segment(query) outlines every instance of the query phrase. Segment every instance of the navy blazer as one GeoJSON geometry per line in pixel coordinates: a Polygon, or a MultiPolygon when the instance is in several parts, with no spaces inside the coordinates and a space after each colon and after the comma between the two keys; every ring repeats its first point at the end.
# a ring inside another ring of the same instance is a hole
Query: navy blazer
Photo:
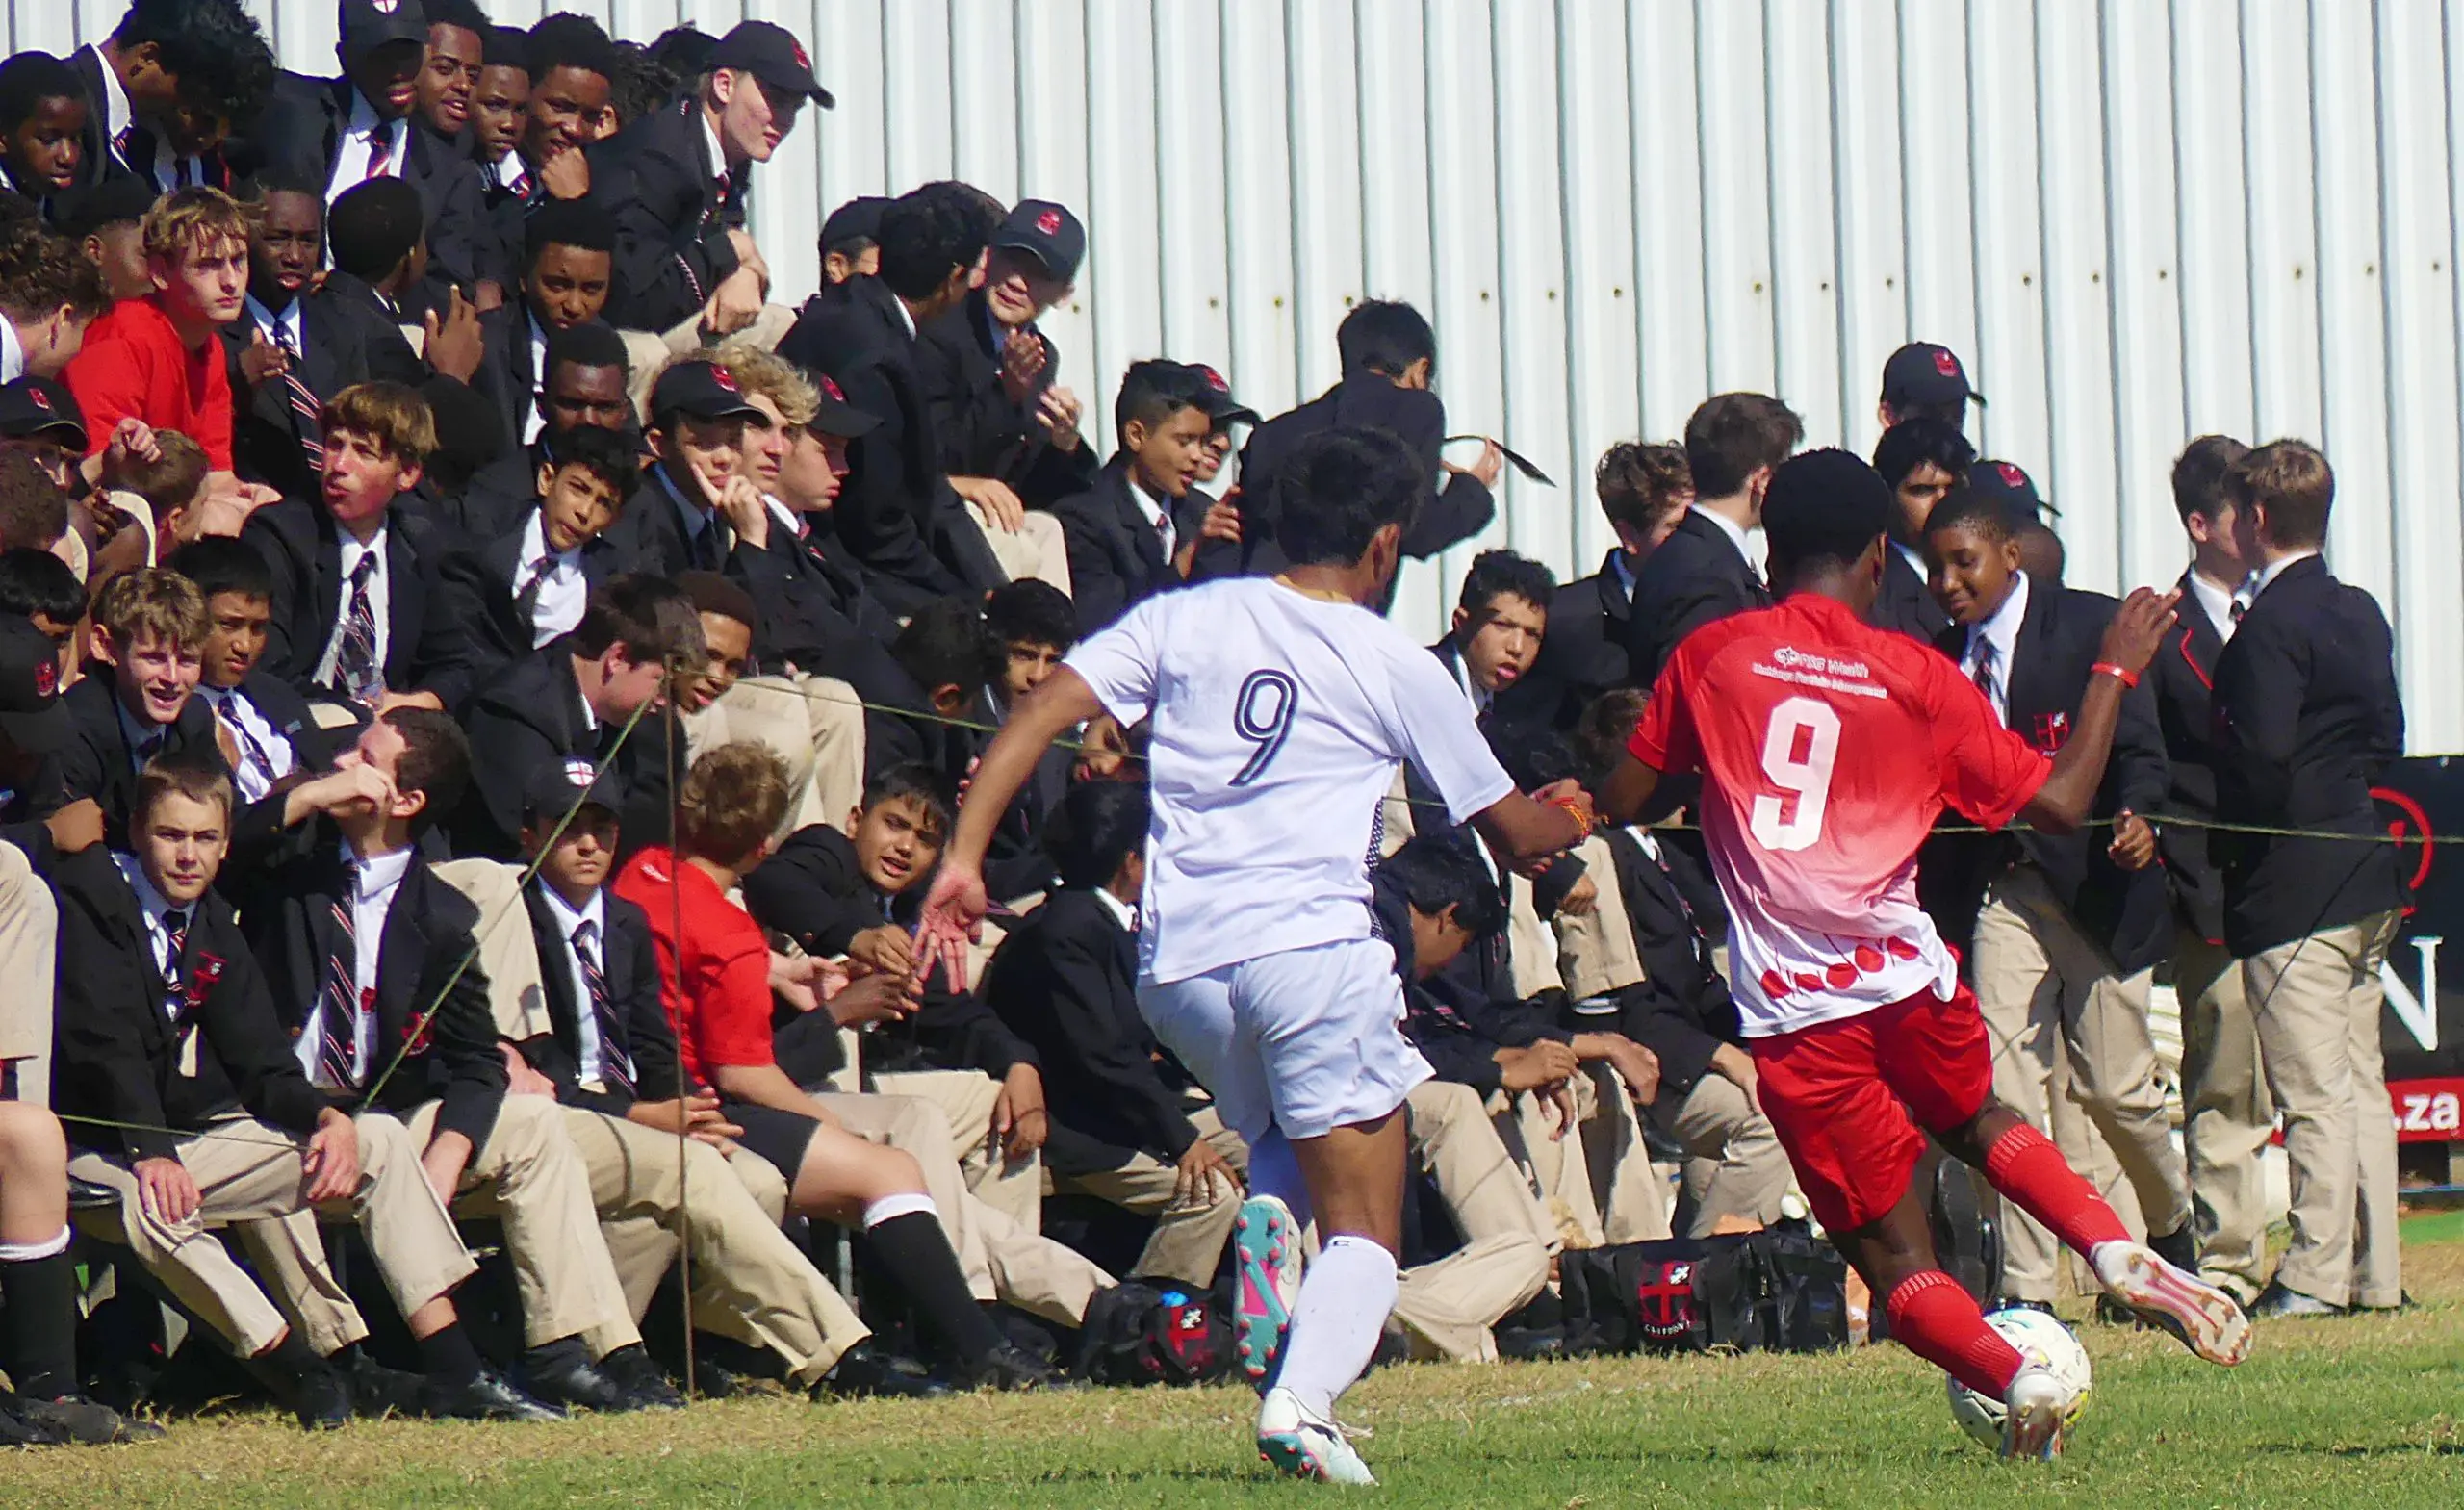
{"type": "Polygon", "coordinates": [[[605,205],[614,218],[617,235],[613,283],[604,318],[620,327],[663,333],[699,314],[719,283],[737,269],[738,260],[728,231],[744,227],[750,188],[749,164],[732,175],[710,159],[708,135],[698,115],[699,99],[688,90],[683,98],[633,121],[612,138],[588,149],[592,198],[605,205]]]}
{"type": "MultiPolygon", "coordinates": [[[[337,692],[315,681],[318,665],[333,636],[346,595],[339,530],[321,503],[291,497],[253,512],[241,534],[266,561],[273,577],[265,667],[309,697],[333,697],[337,692]]],[[[459,671],[471,658],[459,643],[464,627],[437,606],[444,564],[453,545],[443,530],[398,499],[388,510],[385,551],[388,632],[383,673],[389,690],[433,690],[449,706],[457,705],[469,689],[459,671]]]]}
{"type": "Polygon", "coordinates": [[[1886,544],[1885,574],[1868,621],[1877,627],[1894,630],[1931,646],[1950,626],[1951,621],[1933,595],[1925,573],[1905,558],[1895,543],[1886,544]]]}
{"type": "Polygon", "coordinates": [[[1162,538],[1134,493],[1126,455],[1116,454],[1100,472],[1088,491],[1058,500],[1050,510],[1065,530],[1073,597],[1081,637],[1093,634],[1152,595],[1183,581],[1164,550],[1162,538]]]}
{"type": "Polygon", "coordinates": [[[516,1045],[531,1067],[556,1084],[559,1101],[622,1117],[635,1099],[667,1100],[679,1094],[680,1063],[677,1040],[662,1001],[659,971],[647,916],[635,904],[603,890],[604,933],[601,944],[601,967],[612,999],[614,1040],[630,1061],[637,1096],[607,1088],[595,1092],[580,1086],[578,1022],[584,1007],[577,998],[559,924],[541,889],[545,883],[534,880],[522,893],[541,968],[543,995],[552,1030],[516,1045]]]}
{"type": "MultiPolygon", "coordinates": [[[[2403,714],[2387,622],[2371,594],[2337,580],[2318,557],[2287,565],[2252,603],[2214,667],[2214,729],[2219,817],[2228,822],[2325,831],[2385,840],[2370,789],[2403,750],[2403,714]]],[[[2212,849],[2223,870],[2225,939],[2241,957],[2408,905],[2410,888],[2395,846],[2385,843],[2218,832],[2212,849]]]]}
{"type": "Polygon", "coordinates": [[[1758,573],[1720,525],[1689,509],[1639,570],[1625,636],[1630,677],[1635,685],[1653,686],[1678,644],[1700,626],[1744,611],[1771,606],[1774,600],[1758,573]]]}
{"type": "MultiPolygon", "coordinates": [[[[2181,577],[2177,622],[2145,675],[2157,697],[2160,730],[2166,747],[2169,783],[2165,813],[2210,820],[2216,814],[2217,783],[2212,704],[2213,675],[2226,641],[2191,587],[2191,575],[2181,577]]],[[[2211,829],[2168,823],[2160,828],[2160,846],[2179,920],[2204,939],[2220,945],[2224,937],[2222,879],[2210,854],[2211,829]]]]}

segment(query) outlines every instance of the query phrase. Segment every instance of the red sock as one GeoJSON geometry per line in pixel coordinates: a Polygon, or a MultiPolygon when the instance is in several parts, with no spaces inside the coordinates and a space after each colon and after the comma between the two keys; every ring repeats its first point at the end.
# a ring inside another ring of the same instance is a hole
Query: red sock
{"type": "Polygon", "coordinates": [[[1988,1149],[1984,1173],[1994,1188],[2078,1253],[2086,1257],[2096,1244],[2109,1241],[2128,1241],[2128,1232],[2116,1214],[2087,1180],[2071,1169],[2055,1145],[2033,1126],[2022,1123],[2010,1129],[1988,1149]]]}
{"type": "Polygon", "coordinates": [[[2024,1362],[2010,1343],[1986,1323],[1975,1300],[1947,1272],[1924,1269],[1902,1280],[1887,1296],[1886,1307],[1891,1336],[1917,1355],[1939,1366],[1960,1382],[1996,1400],[2002,1399],[2024,1362]]]}

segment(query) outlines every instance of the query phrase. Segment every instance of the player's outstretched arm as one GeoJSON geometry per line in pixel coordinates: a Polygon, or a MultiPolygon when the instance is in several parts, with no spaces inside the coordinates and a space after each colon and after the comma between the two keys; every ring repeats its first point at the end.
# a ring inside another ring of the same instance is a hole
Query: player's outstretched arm
{"type": "Polygon", "coordinates": [[[1623,755],[1598,795],[1598,812],[1602,823],[1622,825],[1633,822],[1649,804],[1660,779],[1660,772],[1628,753],[1623,755]]]}
{"type": "Polygon", "coordinates": [[[2175,621],[2180,590],[2161,594],[2143,587],[2134,590],[2117,610],[2103,634],[2096,670],[2082,700],[2078,724],[2056,756],[2049,776],[2019,815],[2037,828],[2057,833],[2073,832],[2088,819],[2107,763],[2126,691],[2145,669],[2175,621]]]}
{"type": "Polygon", "coordinates": [[[981,869],[987,848],[1004,813],[1047,749],[1066,731],[1104,711],[1099,698],[1077,672],[1065,664],[1015,707],[980,760],[962,800],[955,828],[918,919],[916,960],[918,981],[937,959],[945,964],[947,980],[964,981],[965,945],[978,935],[988,904],[981,869]]]}
{"type": "Polygon", "coordinates": [[[1591,799],[1577,782],[1569,781],[1553,783],[1529,796],[1516,791],[1472,816],[1472,823],[1509,867],[1519,868],[1571,849],[1588,836],[1593,826],[1591,799]]]}

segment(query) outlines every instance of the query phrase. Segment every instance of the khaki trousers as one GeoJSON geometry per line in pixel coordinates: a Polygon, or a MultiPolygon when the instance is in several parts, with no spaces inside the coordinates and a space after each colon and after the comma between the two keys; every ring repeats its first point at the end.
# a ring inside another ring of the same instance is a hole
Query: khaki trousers
{"type": "Polygon", "coordinates": [[[1570,997],[1577,1001],[1607,996],[1644,981],[1646,975],[1634,940],[1614,858],[1605,839],[1594,834],[1574,851],[1597,888],[1597,904],[1591,912],[1578,916],[1561,911],[1551,921],[1555,935],[1557,971],[1570,997]]]}
{"type": "Polygon", "coordinates": [[[1026,511],[1019,528],[1014,532],[997,527],[987,513],[971,501],[961,500],[969,520],[975,525],[1003,572],[1012,582],[1031,577],[1045,581],[1068,597],[1072,589],[1064,529],[1056,517],[1034,508],[1026,511]]]}
{"type": "Polygon", "coordinates": [[[1774,1130],[1745,1088],[1717,1073],[1705,1073],[1685,1097],[1664,1094],[1649,1108],[1654,1122],[1687,1152],[1681,1167],[1681,1206],[1690,1213],[1686,1234],[1701,1238],[1741,1220],[1764,1227],[1780,1218],[1782,1202],[1791,1180],[1790,1166],[1774,1130]]]}
{"type": "MultiPolygon", "coordinates": [[[[450,1208],[457,1217],[500,1220],[525,1317],[526,1344],[532,1346],[578,1335],[596,1357],[640,1341],[592,1208],[590,1174],[565,1130],[561,1106],[543,1096],[507,1095],[487,1142],[471,1157],[450,1208]]],[[[260,1221],[247,1224],[245,1234],[268,1280],[292,1298],[314,1339],[329,1325],[338,1295],[310,1225],[304,1235],[295,1224],[260,1221]]],[[[440,1103],[426,1102],[406,1120],[413,1148],[424,1150],[432,1139],[440,1103]]]]}
{"type": "MultiPolygon", "coordinates": [[[[692,1320],[698,1326],[778,1354],[799,1384],[810,1385],[826,1375],[843,1352],[870,1332],[783,1232],[727,1156],[710,1146],[633,1123],[580,1108],[563,1107],[564,1129],[588,1170],[593,1204],[631,1318],[636,1324],[689,1233],[692,1320]]],[[[776,1185],[783,1206],[784,1181],[764,1162],[748,1154],[744,1161],[765,1184],[776,1185]]]]}
{"type": "Polygon", "coordinates": [[[1516,999],[1528,1000],[1547,991],[1561,991],[1565,988],[1558,970],[1556,938],[1537,915],[1532,883],[1521,875],[1506,875],[1508,909],[1507,929],[1508,961],[1516,999]]]}
{"type": "Polygon", "coordinates": [[[2402,1299],[2397,1222],[2397,1149],[2379,1038],[2383,990],[2378,972],[2397,931],[2400,914],[2389,912],[2328,930],[2259,953],[2243,961],[2243,986],[2256,1021],[2266,1082],[2283,1117],[2292,1193],[2292,1241],[2274,1278],[2287,1288],[2331,1304],[2393,1307],[2402,1299]]]}
{"type": "MultiPolygon", "coordinates": [[[[2038,870],[2022,865],[1994,880],[1977,923],[1973,980],[1993,1058],[1993,1096],[2040,1130],[2050,1130],[2057,1043],[2067,1056],[2071,1095],[2108,1139],[2152,1233],[2175,1232],[2191,1216],[2187,1173],[2181,1154],[2172,1143],[2146,1015],[2150,971],[2120,978],[2103,950],[2083,934],[2038,870]]],[[[2059,1243],[2015,1205],[2002,1201],[2006,1297],[2049,1302],[2057,1298],[2059,1243]]]]}
{"type": "Polygon", "coordinates": [[[926,1070],[874,1075],[875,1091],[884,1095],[912,1097],[928,1101],[940,1111],[952,1133],[951,1153],[964,1175],[969,1192],[1029,1233],[1040,1233],[1043,1168],[1040,1150],[1015,1163],[1005,1158],[992,1138],[992,1118],[1002,1083],[979,1071],[926,1070]]]}
{"type": "Polygon", "coordinates": [[[2174,953],[2175,989],[2182,1014],[2184,1133],[2200,1271],[2207,1280],[2232,1291],[2246,1304],[2259,1294],[2268,1278],[2266,1244],[2268,1222],[2262,1158],[2274,1131],[2274,1108],[2262,1065],[2258,1027],[2244,987],[2244,971],[2227,950],[2183,928],[2177,931],[2174,953]]]}
{"type": "Polygon", "coordinates": [[[1412,1155],[1421,1171],[1432,1180],[1466,1242],[1456,1252],[1399,1273],[1394,1318],[1403,1328],[1413,1357],[1485,1362],[1497,1358],[1493,1329],[1499,1319],[1528,1302],[1546,1285],[1558,1236],[1525,1177],[1510,1159],[1479,1092],[1457,1082],[1427,1081],[1413,1089],[1405,1099],[1412,1155]]]}
{"type": "MultiPolygon", "coordinates": [[[[167,1224],[146,1209],[129,1161],[96,1152],[79,1152],[68,1164],[71,1174],[116,1190],[118,1208],[78,1213],[79,1225],[106,1241],[122,1241],[177,1299],[246,1358],[274,1345],[290,1324],[286,1316],[234,1259],[212,1229],[241,1222],[292,1222],[315,1241],[315,1218],[303,1208],[305,1137],[238,1116],[180,1142],[177,1157],[199,1190],[199,1208],[184,1221],[167,1224]]],[[[321,1209],[350,1217],[360,1228],[395,1303],[405,1316],[453,1290],[476,1267],[421,1169],[417,1147],[402,1123],[381,1113],[354,1117],[362,1177],[356,1192],[321,1209]]],[[[325,1269],[321,1243],[314,1262],[333,1298],[325,1328],[308,1327],[305,1340],[322,1355],[367,1334],[358,1315],[325,1269]]]]}
{"type": "Polygon", "coordinates": [[[901,1149],[917,1159],[932,1199],[976,1299],[1002,1301],[1071,1328],[1080,1324],[1094,1293],[1115,1284],[1113,1277],[1076,1252],[1018,1224],[1003,1212],[970,1194],[953,1150],[956,1141],[947,1118],[936,1104],[921,1097],[869,1093],[822,1092],[815,1096],[849,1131],[877,1143],[901,1149]]]}
{"type": "Polygon", "coordinates": [[[742,678],[710,707],[684,717],[689,759],[708,748],[737,740],[757,740],[780,755],[788,767],[790,800],[781,833],[818,824],[847,832],[850,815],[861,800],[866,751],[864,714],[858,693],[842,679],[800,673],[742,678]]]}
{"type": "Polygon", "coordinates": [[[1498,1357],[1493,1331],[1497,1321],[1530,1301],[1546,1285],[1549,1273],[1549,1253],[1534,1238],[1518,1234],[1498,1234],[1473,1241],[1447,1257],[1400,1271],[1393,1318],[1402,1329],[1414,1359],[1493,1363],[1498,1357]]]}
{"type": "Polygon", "coordinates": [[[0,981],[8,982],[8,989],[0,994],[0,1058],[14,1074],[14,1099],[47,1109],[53,1043],[53,1005],[58,917],[56,900],[48,883],[36,873],[26,854],[15,846],[0,840],[0,981]]]}
{"type": "MultiPolygon", "coordinates": [[[[1139,1279],[1168,1279],[1199,1291],[1211,1286],[1245,1195],[1240,1188],[1215,1181],[1200,1199],[1181,1200],[1177,1165],[1140,1151],[1117,1169],[1056,1179],[1058,1189],[1084,1192],[1157,1220],[1155,1227],[1129,1277],[1139,1279]]],[[[1211,1109],[1200,1108],[1189,1115],[1201,1138],[1245,1177],[1247,1169],[1247,1146],[1211,1109]]]]}
{"type": "Polygon", "coordinates": [[[1559,1129],[1555,1105],[1528,1092],[1490,1098],[1493,1124],[1510,1157],[1527,1172],[1565,1247],[1580,1248],[1670,1237],[1665,1189],[1652,1169],[1642,1132],[1621,1078],[1608,1065],[1594,1063],[1570,1081],[1576,1108],[1576,1126],[1559,1129]]]}

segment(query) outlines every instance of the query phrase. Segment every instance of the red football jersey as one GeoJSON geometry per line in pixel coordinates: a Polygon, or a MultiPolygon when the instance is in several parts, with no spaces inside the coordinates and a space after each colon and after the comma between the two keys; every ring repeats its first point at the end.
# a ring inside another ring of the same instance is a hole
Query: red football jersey
{"type": "Polygon", "coordinates": [[[1665,667],[1629,748],[1638,760],[1665,774],[1700,770],[1706,778],[1698,813],[1732,920],[1732,987],[1747,1037],[1784,1033],[1896,1002],[1928,987],[1947,993],[1957,965],[1915,899],[1915,854],[1944,805],[1988,827],[2003,826],[2033,797],[2050,771],[2046,758],[1999,724],[1987,701],[1949,659],[1907,637],[1868,626],[1833,599],[1802,593],[1770,609],[1748,612],[1707,625],[1683,640],[1665,667]]]}

